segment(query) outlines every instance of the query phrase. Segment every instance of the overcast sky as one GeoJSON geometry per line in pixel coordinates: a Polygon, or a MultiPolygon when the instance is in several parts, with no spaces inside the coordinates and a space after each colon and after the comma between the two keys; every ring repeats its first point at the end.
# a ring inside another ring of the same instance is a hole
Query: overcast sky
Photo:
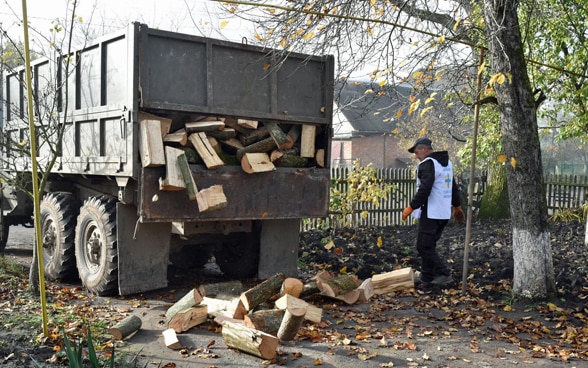
{"type": "MultiPolygon", "coordinates": [[[[83,23],[93,27],[96,34],[107,34],[123,28],[131,22],[138,21],[145,23],[153,28],[182,32],[204,36],[240,41],[244,37],[252,38],[252,27],[245,24],[234,18],[227,18],[225,13],[219,11],[220,4],[216,2],[203,0],[80,0],[76,14],[82,18],[83,23]]],[[[71,16],[71,0],[27,0],[27,10],[30,26],[36,30],[49,32],[52,21],[71,16]]],[[[22,0],[0,0],[0,22],[11,37],[22,40],[22,0]]]]}

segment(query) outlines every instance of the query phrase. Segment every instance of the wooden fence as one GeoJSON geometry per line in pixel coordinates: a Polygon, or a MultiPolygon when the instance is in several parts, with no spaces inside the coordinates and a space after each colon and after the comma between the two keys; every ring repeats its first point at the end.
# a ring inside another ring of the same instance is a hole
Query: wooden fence
{"type": "MultiPolygon", "coordinates": [[[[370,203],[358,203],[353,213],[344,218],[340,215],[332,214],[326,218],[314,219],[305,219],[302,223],[302,231],[323,227],[335,227],[350,226],[354,227],[377,226],[390,226],[402,224],[401,217],[403,209],[408,205],[416,190],[415,180],[415,171],[411,169],[376,169],[378,178],[384,183],[392,185],[392,189],[387,199],[380,201],[378,206],[370,203]]],[[[545,180],[548,210],[550,214],[559,209],[576,208],[588,202],[588,177],[584,176],[560,175],[546,174],[545,180]]],[[[474,177],[473,210],[477,213],[487,181],[486,172],[474,177]]],[[[342,191],[346,188],[346,179],[350,168],[331,168],[331,184],[342,191]]],[[[462,203],[467,203],[467,191],[469,187],[469,177],[461,175],[456,178],[462,190],[463,196],[462,203]]]]}

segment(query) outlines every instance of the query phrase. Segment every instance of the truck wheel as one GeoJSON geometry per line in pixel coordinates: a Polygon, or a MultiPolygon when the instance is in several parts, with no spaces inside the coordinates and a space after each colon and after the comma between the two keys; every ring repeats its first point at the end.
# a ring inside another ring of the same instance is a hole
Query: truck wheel
{"type": "Polygon", "coordinates": [[[50,193],[45,196],[40,204],[40,211],[41,231],[43,250],[43,259],[45,267],[45,277],[50,280],[62,279],[73,276],[75,272],[75,248],[74,244],[75,236],[74,234],[76,218],[79,212],[79,203],[72,195],[65,193],[50,193]]]}
{"type": "Polygon", "coordinates": [[[79,276],[83,284],[89,291],[98,295],[106,295],[114,293],[117,289],[118,281],[117,237],[116,228],[116,199],[105,196],[91,197],[84,202],[77,220],[75,247],[76,260],[79,276]]]}

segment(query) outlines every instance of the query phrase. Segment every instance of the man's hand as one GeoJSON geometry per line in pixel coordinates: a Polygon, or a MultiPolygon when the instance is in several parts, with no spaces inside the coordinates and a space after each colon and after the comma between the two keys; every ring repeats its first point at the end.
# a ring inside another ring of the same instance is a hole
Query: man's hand
{"type": "Polygon", "coordinates": [[[453,208],[453,217],[455,222],[461,224],[463,224],[465,221],[465,216],[463,211],[460,206],[453,208]]]}
{"type": "Polygon", "coordinates": [[[402,218],[403,222],[413,211],[413,208],[409,205],[403,210],[402,214],[402,218]]]}

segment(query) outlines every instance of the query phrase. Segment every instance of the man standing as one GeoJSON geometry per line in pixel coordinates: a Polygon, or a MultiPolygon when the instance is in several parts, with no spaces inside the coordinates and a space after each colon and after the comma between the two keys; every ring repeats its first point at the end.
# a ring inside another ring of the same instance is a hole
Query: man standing
{"type": "Polygon", "coordinates": [[[452,215],[452,206],[454,220],[459,223],[464,223],[464,214],[461,208],[461,200],[458,188],[453,177],[453,168],[447,151],[433,151],[431,139],[419,137],[408,151],[414,153],[420,162],[417,168],[417,191],[410,203],[403,211],[401,219],[405,220],[410,214],[419,220],[416,246],[422,261],[422,268],[420,276],[420,281],[425,284],[448,285],[453,281],[450,271],[445,263],[439,256],[436,249],[436,243],[440,238],[444,229],[452,215]]]}

